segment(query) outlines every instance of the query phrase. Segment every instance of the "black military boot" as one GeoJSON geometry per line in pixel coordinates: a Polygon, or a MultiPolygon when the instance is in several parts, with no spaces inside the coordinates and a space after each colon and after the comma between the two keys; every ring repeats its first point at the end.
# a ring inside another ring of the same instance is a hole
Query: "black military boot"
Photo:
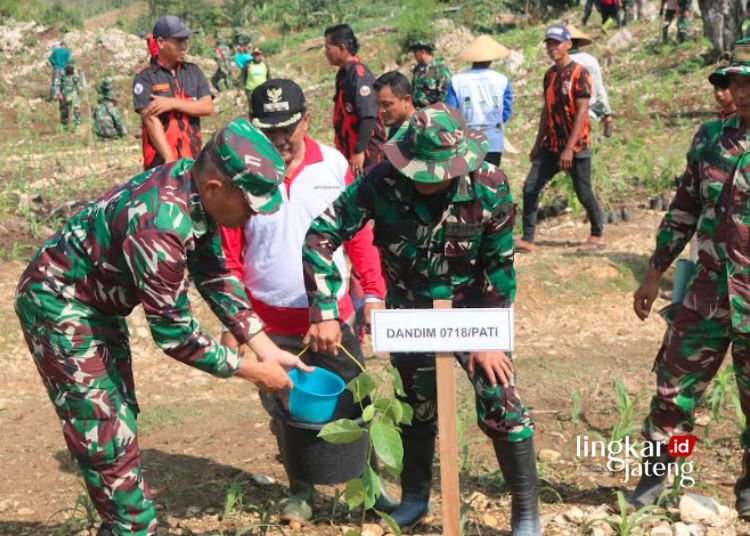
{"type": "Polygon", "coordinates": [[[113,527],[113,523],[110,521],[104,521],[100,526],[97,532],[97,536],[114,536],[113,527]]]}
{"type": "Polygon", "coordinates": [[[503,477],[511,491],[511,526],[513,536],[541,536],[541,523],[539,515],[537,470],[532,437],[519,442],[510,442],[497,439],[492,441],[503,477]]]}
{"type": "Polygon", "coordinates": [[[434,455],[436,432],[433,423],[423,423],[415,425],[402,427],[402,436],[404,452],[403,463],[403,469],[401,475],[401,501],[398,507],[391,513],[391,517],[397,522],[400,527],[410,527],[414,525],[429,512],[429,501],[432,477],[432,464],[434,455]]]}
{"type": "Polygon", "coordinates": [[[641,460],[641,477],[636,487],[627,498],[627,502],[632,506],[638,509],[648,505],[655,505],[660,495],[666,486],[667,473],[666,469],[659,471],[660,476],[655,475],[653,470],[654,464],[668,464],[674,461],[674,458],[667,453],[667,448],[666,444],[654,441],[650,441],[652,447],[651,452],[658,452],[658,455],[654,455],[645,457],[641,460]]]}
{"type": "Polygon", "coordinates": [[[743,452],[742,465],[742,476],[735,482],[734,490],[736,501],[735,506],[740,518],[750,521],[750,454],[746,448],[743,452]]]}

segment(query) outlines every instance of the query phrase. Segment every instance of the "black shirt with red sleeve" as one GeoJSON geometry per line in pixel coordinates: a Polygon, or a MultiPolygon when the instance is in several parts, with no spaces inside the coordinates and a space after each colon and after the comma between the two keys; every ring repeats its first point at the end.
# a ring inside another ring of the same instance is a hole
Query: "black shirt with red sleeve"
{"type": "Polygon", "coordinates": [[[362,64],[356,56],[339,68],[336,78],[336,90],[334,98],[333,121],[335,144],[338,150],[348,159],[352,154],[365,151],[365,167],[370,167],[382,159],[382,145],[385,141],[385,131],[377,110],[373,88],[375,77],[366,65],[362,64]],[[359,128],[363,121],[373,125],[369,132],[369,140],[366,132],[359,128]]]}
{"type": "MultiPolygon", "coordinates": [[[[206,79],[200,68],[195,64],[186,62],[177,64],[174,73],[162,65],[157,60],[134,76],[133,93],[135,111],[139,112],[150,105],[152,95],[190,100],[197,100],[208,95],[212,95],[206,79]]],[[[174,111],[170,111],[159,116],[169,144],[175,152],[178,158],[194,158],[201,148],[200,118],[174,111]]],[[[142,130],[142,143],[144,163],[144,169],[149,169],[165,163],[150,139],[144,124],[142,130]]]]}

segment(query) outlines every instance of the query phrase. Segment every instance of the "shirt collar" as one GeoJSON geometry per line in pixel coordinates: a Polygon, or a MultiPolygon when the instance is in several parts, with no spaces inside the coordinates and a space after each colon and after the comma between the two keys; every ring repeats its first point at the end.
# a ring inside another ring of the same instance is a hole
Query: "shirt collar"
{"type": "Polygon", "coordinates": [[[737,113],[736,113],[724,120],[724,126],[729,128],[740,129],[742,125],[741,124],[741,119],[737,113]]]}
{"type": "Polygon", "coordinates": [[[293,174],[289,176],[285,176],[284,182],[289,184],[295,180],[306,166],[321,162],[323,161],[322,151],[319,144],[307,135],[304,136],[305,149],[305,154],[303,160],[295,170],[293,174]]]}

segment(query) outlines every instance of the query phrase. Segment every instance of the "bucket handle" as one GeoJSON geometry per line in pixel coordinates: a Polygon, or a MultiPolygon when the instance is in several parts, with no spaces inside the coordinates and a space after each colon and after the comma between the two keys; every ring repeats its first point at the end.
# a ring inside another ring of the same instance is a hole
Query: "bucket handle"
{"type": "MultiPolygon", "coordinates": [[[[339,344],[337,348],[341,349],[346,356],[355,363],[362,373],[366,372],[362,364],[354,357],[350,351],[341,344],[339,344]]],[[[297,357],[300,357],[306,353],[309,350],[310,346],[308,343],[297,355],[297,357]]]]}

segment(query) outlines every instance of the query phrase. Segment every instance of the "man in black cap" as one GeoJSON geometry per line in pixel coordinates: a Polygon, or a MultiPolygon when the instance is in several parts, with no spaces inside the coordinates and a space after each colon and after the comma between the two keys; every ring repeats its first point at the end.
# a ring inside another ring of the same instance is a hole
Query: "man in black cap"
{"type": "MultiPolygon", "coordinates": [[[[322,213],[353,180],[347,160],[335,149],[316,142],[307,135],[310,117],[302,90],[295,82],[285,79],[271,79],[254,89],[250,97],[252,124],[268,137],[282,156],[287,171],[281,190],[283,201],[280,210],[271,217],[258,217],[243,228],[222,229],[222,244],[228,267],[244,283],[254,311],[264,320],[266,334],[281,347],[298,355],[306,345],[304,339],[309,327],[309,312],[302,271],[302,243],[312,220],[322,213]]],[[[344,251],[357,271],[365,293],[365,317],[369,318],[369,310],[382,305],[385,289],[380,267],[380,257],[372,243],[372,229],[366,226],[333,255],[333,260],[343,273],[348,272],[344,251]]],[[[285,502],[281,518],[285,521],[302,522],[311,519],[313,484],[290,478],[290,498],[285,502]]],[[[342,345],[364,365],[364,359],[354,327],[354,309],[345,284],[337,296],[338,307],[342,312],[342,345]]],[[[361,370],[345,355],[310,350],[302,356],[303,361],[331,370],[347,382],[359,374],[361,370]]],[[[350,417],[354,409],[351,394],[347,392],[340,398],[334,418],[350,417]]],[[[384,498],[377,506],[379,510],[392,510],[395,506],[384,498]]],[[[228,330],[221,341],[231,347],[237,344],[228,330]]],[[[275,398],[263,396],[264,406],[270,410],[274,407],[275,398]]]]}
{"type": "Polygon", "coordinates": [[[133,84],[134,108],[142,116],[142,138],[144,170],[181,158],[194,158],[201,149],[200,118],[213,112],[212,95],[204,74],[196,64],[185,62],[189,38],[195,31],[186,27],[178,16],[168,15],[156,20],[152,33],[159,50],[158,59],[137,74],[133,84]]]}

